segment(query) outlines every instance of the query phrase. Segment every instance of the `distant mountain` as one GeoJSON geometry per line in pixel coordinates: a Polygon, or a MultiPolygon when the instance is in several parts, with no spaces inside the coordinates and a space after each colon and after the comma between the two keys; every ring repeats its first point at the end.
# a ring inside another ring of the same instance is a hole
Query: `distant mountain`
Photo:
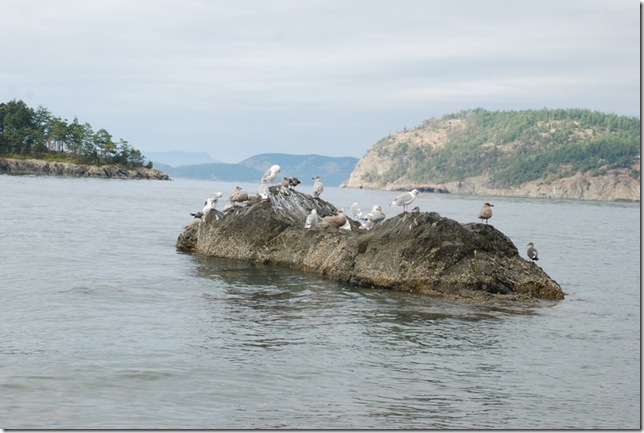
{"type": "Polygon", "coordinates": [[[177,167],[183,165],[189,165],[211,163],[220,163],[222,162],[213,158],[205,152],[166,151],[159,151],[155,152],[145,152],[145,155],[148,160],[152,161],[156,168],[159,164],[163,164],[167,166],[177,167]]]}
{"type": "Polygon", "coordinates": [[[154,164],[154,168],[162,171],[172,177],[215,180],[230,182],[259,182],[264,172],[250,167],[237,164],[219,163],[211,163],[209,164],[181,165],[177,167],[161,164],[154,164]]]}
{"type": "Polygon", "coordinates": [[[317,175],[321,176],[323,183],[329,186],[338,186],[343,182],[347,180],[358,162],[358,158],[352,157],[331,157],[312,154],[308,155],[297,155],[277,153],[268,153],[253,156],[240,162],[240,165],[253,168],[259,171],[263,174],[269,167],[275,164],[280,165],[281,171],[277,178],[295,176],[304,184],[313,184],[312,178],[317,175]]]}
{"type": "Polygon", "coordinates": [[[359,160],[353,157],[332,157],[317,155],[296,155],[272,153],[257,155],[244,160],[237,164],[219,163],[189,164],[174,166],[151,159],[154,163],[154,168],[163,171],[172,177],[215,180],[235,182],[258,182],[269,167],[275,164],[280,165],[281,171],[273,183],[278,183],[282,177],[296,177],[304,184],[312,184],[314,175],[320,175],[324,184],[330,186],[338,186],[343,182],[347,180],[359,160]]]}

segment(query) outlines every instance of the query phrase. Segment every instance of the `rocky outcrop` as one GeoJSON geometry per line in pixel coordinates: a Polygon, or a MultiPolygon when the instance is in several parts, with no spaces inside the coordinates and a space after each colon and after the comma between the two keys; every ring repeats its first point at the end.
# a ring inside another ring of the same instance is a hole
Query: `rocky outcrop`
{"type": "Polygon", "coordinates": [[[350,219],[351,231],[326,228],[304,229],[304,222],[311,209],[316,209],[321,216],[334,214],[337,210],[331,203],[282,187],[276,187],[271,190],[268,200],[230,209],[225,212],[212,212],[204,219],[194,219],[177,238],[177,249],[205,255],[287,266],[299,270],[317,273],[362,286],[385,288],[422,294],[481,299],[496,296],[514,299],[563,299],[563,290],[539,266],[522,258],[511,240],[492,226],[476,223],[462,224],[434,213],[403,213],[384,221],[369,231],[360,229],[358,223],[350,219]]]}
{"type": "MultiPolygon", "coordinates": [[[[514,187],[502,188],[494,188],[490,186],[487,177],[467,178],[460,182],[449,182],[440,186],[455,194],[503,196],[542,198],[584,200],[613,201],[627,201],[640,202],[640,180],[633,177],[629,174],[629,170],[623,169],[613,171],[600,176],[594,176],[589,173],[578,173],[572,176],[551,180],[541,180],[528,182],[514,187]]],[[[639,170],[639,163],[636,168],[639,170]]]]}
{"type": "Polygon", "coordinates": [[[73,164],[61,162],[55,162],[33,159],[21,160],[23,159],[0,158],[0,173],[15,174],[29,174],[63,176],[105,178],[134,179],[170,180],[168,175],[158,170],[139,167],[130,169],[112,165],[98,166],[73,164]]]}

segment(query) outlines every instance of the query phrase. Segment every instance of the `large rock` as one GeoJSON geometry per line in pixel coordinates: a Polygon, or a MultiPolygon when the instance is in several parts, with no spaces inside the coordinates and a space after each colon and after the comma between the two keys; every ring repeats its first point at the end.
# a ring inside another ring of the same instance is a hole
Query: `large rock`
{"type": "Polygon", "coordinates": [[[498,295],[506,298],[521,299],[540,298],[558,300],[563,299],[563,290],[539,266],[522,258],[511,240],[490,225],[474,223],[462,224],[434,213],[402,213],[386,220],[369,231],[359,229],[359,224],[350,220],[352,231],[327,228],[305,229],[304,222],[311,209],[315,208],[321,216],[333,214],[337,210],[331,203],[282,187],[272,188],[269,200],[210,214],[208,220],[194,219],[178,237],[177,249],[205,255],[288,266],[299,270],[315,272],[361,286],[378,287],[431,295],[482,298],[498,295]]]}

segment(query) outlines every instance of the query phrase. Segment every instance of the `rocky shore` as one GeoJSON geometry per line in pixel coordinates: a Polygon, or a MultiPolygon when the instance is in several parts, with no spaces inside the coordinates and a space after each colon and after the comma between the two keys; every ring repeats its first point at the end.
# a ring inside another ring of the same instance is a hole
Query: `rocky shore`
{"type": "Polygon", "coordinates": [[[171,180],[168,175],[158,170],[140,167],[131,169],[112,165],[97,166],[47,161],[35,159],[23,159],[0,158],[0,173],[15,174],[28,174],[81,177],[132,179],[171,180]]]}
{"type": "Polygon", "coordinates": [[[350,219],[351,230],[338,230],[331,227],[304,229],[305,218],[313,208],[322,216],[335,214],[337,209],[330,203],[284,187],[272,187],[267,201],[252,200],[246,206],[230,208],[224,212],[212,211],[203,218],[197,218],[188,223],[178,238],[176,246],[179,250],[210,256],[229,258],[285,266],[303,271],[321,274],[352,284],[437,296],[483,299],[498,297],[516,300],[531,300],[538,299],[561,300],[564,296],[562,288],[537,265],[521,257],[512,241],[491,225],[476,223],[462,224],[433,212],[403,213],[385,220],[370,230],[361,229],[359,223],[350,219]]]}

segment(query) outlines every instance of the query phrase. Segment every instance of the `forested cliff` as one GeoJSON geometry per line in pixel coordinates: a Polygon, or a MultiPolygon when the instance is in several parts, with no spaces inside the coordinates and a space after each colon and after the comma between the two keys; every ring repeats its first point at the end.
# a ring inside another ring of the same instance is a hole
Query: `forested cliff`
{"type": "Polygon", "coordinates": [[[640,119],[579,109],[554,109],[496,112],[474,109],[427,120],[419,126],[391,134],[377,142],[357,164],[345,186],[385,189],[416,188],[442,188],[454,193],[604,200],[640,200],[640,119]]]}

